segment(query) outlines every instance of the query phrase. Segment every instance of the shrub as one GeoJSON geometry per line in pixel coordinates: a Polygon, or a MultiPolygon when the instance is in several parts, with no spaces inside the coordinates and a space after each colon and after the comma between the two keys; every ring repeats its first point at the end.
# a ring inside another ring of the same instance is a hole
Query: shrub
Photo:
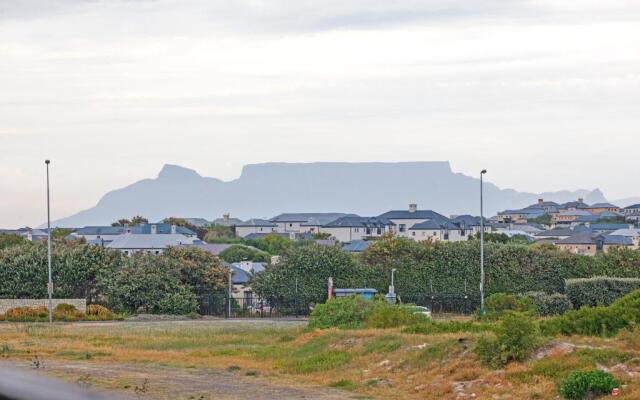
{"type": "Polygon", "coordinates": [[[425,316],[417,314],[414,314],[409,307],[391,304],[382,301],[374,302],[374,304],[367,316],[364,325],[368,328],[380,328],[384,329],[397,327],[414,324],[420,321],[425,321],[429,319],[425,316]]]}
{"type": "Polygon", "coordinates": [[[181,315],[193,313],[197,310],[198,306],[197,300],[194,294],[185,288],[177,292],[169,295],[159,301],[157,311],[160,313],[177,315],[181,315]]]}
{"type": "Polygon", "coordinates": [[[5,314],[5,321],[20,322],[45,321],[48,319],[48,308],[41,306],[33,308],[27,307],[19,307],[8,309],[5,314]]]}
{"type": "Polygon", "coordinates": [[[78,311],[76,307],[69,304],[62,303],[57,305],[53,311],[53,317],[55,320],[68,321],[74,321],[82,318],[82,313],[78,311]]]}
{"type": "Polygon", "coordinates": [[[529,313],[533,314],[535,311],[535,306],[532,300],[526,297],[519,297],[515,295],[503,293],[497,293],[489,296],[485,303],[486,314],[483,318],[492,319],[498,319],[506,313],[512,311],[524,313],[529,313]]]}
{"type": "Polygon", "coordinates": [[[616,334],[620,330],[626,328],[631,327],[640,322],[640,289],[617,300],[608,307],[583,307],[578,310],[569,311],[563,315],[547,320],[540,321],[540,328],[543,334],[548,335],[554,335],[558,334],[569,335],[578,334],[596,336],[611,336],[616,334]]]}
{"type": "Polygon", "coordinates": [[[565,378],[560,387],[560,394],[566,399],[583,399],[589,396],[595,396],[609,393],[615,388],[620,386],[620,383],[610,374],[606,372],[598,370],[592,370],[590,371],[580,371],[574,372],[565,378]]]}
{"type": "Polygon", "coordinates": [[[543,292],[526,292],[524,297],[531,299],[536,308],[538,315],[545,316],[563,314],[574,307],[566,295],[557,293],[551,294],[543,292]]]}
{"type": "Polygon", "coordinates": [[[567,279],[565,282],[565,291],[572,304],[577,308],[584,306],[606,306],[611,304],[616,300],[635,290],[640,289],[640,279],[636,278],[595,277],[591,278],[575,279],[567,279]]]}
{"type": "Polygon", "coordinates": [[[112,314],[112,313],[108,308],[101,305],[96,304],[92,304],[87,306],[86,311],[86,315],[103,316],[108,316],[112,314]]]}
{"type": "Polygon", "coordinates": [[[357,328],[366,320],[368,312],[373,307],[373,302],[365,300],[358,296],[350,296],[346,297],[329,299],[325,304],[318,304],[310,315],[308,326],[310,328],[318,328],[322,329],[326,328],[335,327],[346,329],[353,329],[357,328]]]}
{"type": "Polygon", "coordinates": [[[487,365],[495,368],[503,366],[512,361],[521,361],[530,355],[540,343],[538,328],[529,316],[521,313],[511,313],[505,314],[499,325],[495,328],[495,336],[484,336],[479,339],[475,351],[479,358],[487,365]]]}

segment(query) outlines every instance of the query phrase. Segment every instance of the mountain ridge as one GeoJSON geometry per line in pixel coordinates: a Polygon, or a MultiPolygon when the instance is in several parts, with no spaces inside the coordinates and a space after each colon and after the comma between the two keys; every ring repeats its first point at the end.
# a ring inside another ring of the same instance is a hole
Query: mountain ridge
{"type": "MultiPolygon", "coordinates": [[[[390,162],[350,163],[333,162],[295,163],[277,162],[245,165],[238,178],[228,181],[202,176],[195,170],[173,164],[165,164],[155,178],[146,178],[107,193],[91,208],[53,222],[54,226],[72,227],[107,224],[120,218],[141,214],[154,221],[170,216],[201,217],[211,220],[220,217],[224,212],[243,219],[258,217],[268,218],[283,212],[332,212],[337,210],[362,215],[377,215],[392,209],[405,209],[409,203],[417,203],[420,209],[431,209],[444,214],[479,214],[478,197],[479,179],[452,171],[449,161],[390,162]]],[[[551,192],[539,194],[500,188],[491,182],[485,182],[485,215],[493,215],[499,210],[525,207],[540,198],[560,202],[571,201],[581,197],[587,202],[605,202],[606,198],[599,189],[551,192]]]]}

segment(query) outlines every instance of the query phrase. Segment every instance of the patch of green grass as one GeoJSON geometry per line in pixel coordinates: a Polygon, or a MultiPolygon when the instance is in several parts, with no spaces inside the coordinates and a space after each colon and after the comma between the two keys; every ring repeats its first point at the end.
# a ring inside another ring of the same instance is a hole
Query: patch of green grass
{"type": "Polygon", "coordinates": [[[392,352],[399,349],[402,345],[402,341],[400,337],[391,335],[386,335],[377,338],[370,342],[365,345],[364,354],[377,353],[385,353],[392,352]]]}
{"type": "Polygon", "coordinates": [[[329,348],[329,346],[333,340],[337,338],[337,334],[327,334],[313,338],[305,343],[294,351],[293,354],[294,357],[302,357],[315,354],[324,351],[329,348]]]}
{"type": "Polygon", "coordinates": [[[576,369],[581,369],[589,366],[585,363],[580,361],[574,356],[568,355],[561,357],[545,358],[531,363],[526,371],[514,373],[506,376],[510,379],[525,384],[533,384],[538,382],[539,378],[546,378],[558,383],[576,369]]]}
{"type": "Polygon", "coordinates": [[[426,334],[424,335],[443,333],[452,333],[467,332],[471,333],[491,331],[495,329],[495,324],[493,323],[469,321],[462,321],[450,320],[452,321],[440,322],[425,322],[405,327],[402,331],[403,333],[416,334],[426,334]]]}
{"type": "Polygon", "coordinates": [[[436,362],[442,364],[446,356],[456,352],[458,346],[457,341],[453,340],[449,340],[439,343],[433,344],[422,350],[418,356],[415,361],[419,365],[424,365],[436,362]]]}
{"type": "Polygon", "coordinates": [[[348,352],[332,350],[333,351],[324,351],[304,357],[296,358],[284,364],[285,370],[291,373],[306,374],[321,371],[326,371],[334,369],[350,362],[352,358],[352,354],[348,352]]]}
{"type": "Polygon", "coordinates": [[[349,380],[344,379],[334,382],[332,382],[329,386],[333,388],[350,391],[354,390],[357,388],[357,384],[349,380]]]}
{"type": "Polygon", "coordinates": [[[577,350],[576,354],[579,359],[595,364],[602,364],[606,366],[610,366],[628,361],[634,357],[633,354],[623,352],[613,349],[601,349],[585,348],[577,350]]]}

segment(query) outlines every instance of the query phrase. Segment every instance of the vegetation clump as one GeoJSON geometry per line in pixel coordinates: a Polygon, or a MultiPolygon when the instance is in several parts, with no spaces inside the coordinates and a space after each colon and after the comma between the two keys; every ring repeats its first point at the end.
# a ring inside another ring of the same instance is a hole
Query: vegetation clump
{"type": "Polygon", "coordinates": [[[600,370],[593,370],[589,371],[577,371],[572,373],[564,379],[560,386],[559,392],[565,399],[574,400],[589,398],[600,395],[611,393],[614,388],[618,388],[621,384],[610,374],[600,370]]]}
{"type": "Polygon", "coordinates": [[[505,315],[500,322],[495,328],[495,334],[481,337],[477,343],[475,351],[480,360],[486,365],[495,368],[501,367],[512,361],[519,361],[523,360],[532,354],[535,349],[541,344],[538,328],[532,319],[525,314],[512,312],[505,315]]]}
{"type": "Polygon", "coordinates": [[[601,276],[599,277],[572,279],[567,279],[565,284],[566,288],[565,290],[568,297],[575,307],[579,308],[583,306],[607,306],[611,304],[616,300],[640,288],[640,278],[627,278],[605,277],[601,276]]]}

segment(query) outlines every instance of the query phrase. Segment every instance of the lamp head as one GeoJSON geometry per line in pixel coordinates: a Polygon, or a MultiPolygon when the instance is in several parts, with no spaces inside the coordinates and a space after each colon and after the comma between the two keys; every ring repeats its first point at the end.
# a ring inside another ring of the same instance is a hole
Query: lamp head
{"type": "Polygon", "coordinates": [[[487,172],[486,168],[485,170],[484,168],[481,172],[481,174],[486,174],[487,172]]]}
{"type": "Polygon", "coordinates": [[[50,164],[50,160],[46,159],[48,160],[45,160],[45,164],[48,164],[46,165],[50,164]]]}

